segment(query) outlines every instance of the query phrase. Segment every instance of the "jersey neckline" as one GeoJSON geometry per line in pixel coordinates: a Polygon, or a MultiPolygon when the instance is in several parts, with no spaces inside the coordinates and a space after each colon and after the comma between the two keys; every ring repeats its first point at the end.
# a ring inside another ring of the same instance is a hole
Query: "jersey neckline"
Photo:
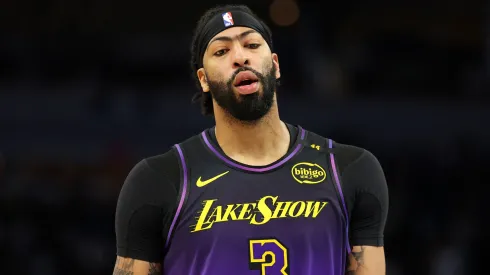
{"type": "Polygon", "coordinates": [[[301,126],[297,125],[298,129],[296,140],[294,144],[288,151],[285,155],[276,161],[268,165],[264,166],[253,166],[240,163],[230,158],[219,149],[219,145],[213,143],[208,135],[207,130],[205,130],[201,133],[201,137],[205,145],[211,152],[215,156],[227,165],[235,169],[255,173],[262,173],[271,171],[280,167],[286,163],[299,153],[302,147],[306,136],[306,132],[301,126]]]}

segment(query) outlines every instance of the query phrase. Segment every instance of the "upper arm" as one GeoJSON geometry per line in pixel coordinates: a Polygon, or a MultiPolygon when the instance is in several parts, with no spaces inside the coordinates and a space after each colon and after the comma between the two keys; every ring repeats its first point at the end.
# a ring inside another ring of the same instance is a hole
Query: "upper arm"
{"type": "Polygon", "coordinates": [[[388,189],[385,176],[382,168],[376,157],[365,149],[362,154],[354,161],[345,167],[342,176],[342,182],[345,196],[349,211],[349,222],[350,242],[352,246],[360,245],[377,246],[383,246],[384,230],[388,214],[389,202],[388,189]]]}
{"type": "Polygon", "coordinates": [[[155,158],[146,159],[140,162],[131,170],[122,187],[118,199],[115,216],[115,227],[118,262],[115,266],[127,267],[131,264],[133,268],[150,267],[150,263],[161,263],[167,234],[175,212],[177,193],[176,187],[179,183],[180,174],[178,164],[173,162],[172,155],[165,154],[155,158]],[[121,259],[129,259],[124,261],[121,259]]]}
{"type": "Polygon", "coordinates": [[[344,161],[342,176],[342,184],[349,214],[349,241],[352,248],[352,252],[348,257],[348,271],[355,272],[350,274],[360,274],[379,275],[385,274],[384,237],[384,230],[387,217],[389,204],[388,189],[383,170],[379,162],[374,155],[367,151],[356,147],[351,147],[358,151],[357,156],[349,161],[344,161]]]}
{"type": "Polygon", "coordinates": [[[118,256],[116,260],[115,266],[114,268],[113,275],[154,275],[161,274],[162,270],[161,264],[138,260],[130,258],[125,258],[118,256]]]}

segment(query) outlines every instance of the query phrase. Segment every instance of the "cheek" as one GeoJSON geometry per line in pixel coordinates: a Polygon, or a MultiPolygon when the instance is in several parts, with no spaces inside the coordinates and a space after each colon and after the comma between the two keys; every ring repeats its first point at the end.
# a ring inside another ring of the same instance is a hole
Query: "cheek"
{"type": "Polygon", "coordinates": [[[221,80],[221,76],[215,71],[211,71],[213,72],[207,72],[206,76],[209,83],[210,82],[220,82],[221,80]]]}
{"type": "Polygon", "coordinates": [[[226,81],[231,76],[232,72],[231,73],[227,71],[223,68],[219,66],[209,66],[207,72],[207,76],[213,81],[226,81]]]}
{"type": "Polygon", "coordinates": [[[269,71],[274,65],[273,60],[270,54],[271,53],[263,53],[265,54],[261,55],[262,64],[262,68],[266,69],[266,71],[269,71]]]}
{"type": "Polygon", "coordinates": [[[262,71],[261,73],[265,76],[269,74],[271,70],[274,65],[274,64],[271,59],[270,61],[265,61],[262,65],[262,71]]]}

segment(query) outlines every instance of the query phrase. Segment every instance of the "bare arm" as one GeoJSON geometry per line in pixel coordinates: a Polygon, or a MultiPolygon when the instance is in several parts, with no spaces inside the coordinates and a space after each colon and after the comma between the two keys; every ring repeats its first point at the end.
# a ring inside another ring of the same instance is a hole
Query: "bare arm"
{"type": "Polygon", "coordinates": [[[346,275],[385,275],[386,273],[385,256],[383,247],[367,246],[354,246],[351,253],[348,257],[346,275]]]}
{"type": "Polygon", "coordinates": [[[161,264],[157,263],[152,263],[144,261],[134,259],[130,258],[124,258],[118,256],[116,260],[115,267],[112,275],[158,275],[162,273],[161,264]]]}

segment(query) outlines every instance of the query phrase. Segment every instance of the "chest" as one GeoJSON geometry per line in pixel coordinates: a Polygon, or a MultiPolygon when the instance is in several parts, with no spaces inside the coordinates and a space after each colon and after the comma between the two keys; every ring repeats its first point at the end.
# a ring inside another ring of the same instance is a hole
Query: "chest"
{"type": "Polygon", "coordinates": [[[286,227],[290,230],[298,232],[313,231],[326,228],[324,224],[336,224],[343,223],[343,218],[338,198],[338,193],[330,175],[330,169],[326,161],[319,159],[307,161],[301,160],[288,163],[278,169],[264,173],[250,173],[246,171],[238,171],[223,164],[203,165],[199,168],[193,169],[189,176],[189,191],[182,214],[181,224],[192,233],[208,231],[218,232],[221,236],[229,234],[251,234],[255,232],[274,231],[286,227]]]}

